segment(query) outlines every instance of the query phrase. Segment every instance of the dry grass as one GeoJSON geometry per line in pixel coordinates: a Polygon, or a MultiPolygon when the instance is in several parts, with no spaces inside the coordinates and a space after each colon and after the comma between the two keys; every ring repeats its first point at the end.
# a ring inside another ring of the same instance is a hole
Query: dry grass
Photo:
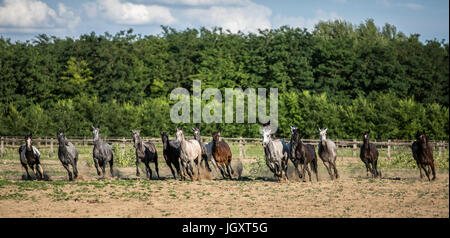
{"type": "Polygon", "coordinates": [[[87,158],[79,161],[79,168],[82,178],[74,182],[67,181],[67,175],[58,160],[45,160],[43,166],[52,181],[22,181],[24,172],[17,160],[0,160],[0,217],[445,217],[449,218],[449,180],[448,171],[439,171],[437,180],[432,182],[419,179],[419,172],[415,169],[382,169],[384,179],[374,179],[366,177],[364,166],[358,159],[345,158],[338,160],[338,168],[341,176],[339,180],[331,181],[323,165],[319,163],[319,174],[320,182],[300,182],[295,179],[293,170],[290,170],[291,180],[287,182],[275,182],[270,173],[262,173],[252,177],[247,169],[252,162],[242,161],[243,165],[242,178],[237,181],[224,180],[215,174],[211,175],[204,174],[199,181],[182,181],[174,180],[164,162],[160,160],[160,170],[161,180],[146,180],[143,175],[139,179],[134,175],[135,167],[115,168],[115,178],[99,178],[87,158]]]}

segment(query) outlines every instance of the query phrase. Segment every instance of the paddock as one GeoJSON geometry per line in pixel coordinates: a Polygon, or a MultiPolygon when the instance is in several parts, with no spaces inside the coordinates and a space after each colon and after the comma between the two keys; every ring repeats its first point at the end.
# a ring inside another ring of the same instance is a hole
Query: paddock
{"type": "MultiPolygon", "coordinates": [[[[20,164],[16,150],[8,148],[0,159],[0,217],[445,217],[449,217],[449,202],[448,147],[441,147],[441,157],[435,152],[438,168],[436,181],[430,182],[426,179],[421,180],[410,151],[404,146],[391,147],[391,158],[387,159],[385,150],[380,153],[379,168],[383,174],[382,179],[367,177],[364,165],[357,156],[353,157],[352,145],[343,149],[344,158],[338,148],[337,167],[340,173],[340,179],[331,181],[327,171],[322,163],[318,163],[320,182],[302,182],[295,179],[292,162],[289,162],[288,174],[291,179],[287,182],[277,182],[264,162],[264,153],[260,142],[246,143],[246,156],[239,156],[240,144],[224,138],[230,145],[233,155],[232,167],[241,177],[236,180],[226,180],[218,175],[205,176],[198,181],[184,181],[174,180],[169,169],[161,157],[159,161],[161,180],[149,180],[142,174],[137,178],[135,172],[135,156],[130,137],[123,144],[121,140],[111,143],[118,160],[124,161],[115,163],[114,178],[104,178],[97,176],[92,160],[92,145],[79,143],[69,136],[69,141],[75,141],[80,156],[78,164],[80,176],[75,182],[68,181],[68,176],[55,154],[50,158],[49,144],[35,142],[42,154],[41,162],[46,174],[47,181],[27,181],[22,179],[25,173],[20,164]],[[399,162],[410,159],[411,163],[402,164],[399,162]],[[132,158],[130,164],[125,163],[128,156],[132,158]]],[[[162,156],[161,138],[154,141],[158,154],[162,156]]],[[[17,141],[15,148],[22,142],[17,141]]]]}

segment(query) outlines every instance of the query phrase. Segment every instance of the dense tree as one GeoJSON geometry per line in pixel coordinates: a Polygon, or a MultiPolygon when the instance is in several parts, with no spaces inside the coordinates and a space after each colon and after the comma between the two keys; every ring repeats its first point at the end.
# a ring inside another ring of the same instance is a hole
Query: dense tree
{"type": "Polygon", "coordinates": [[[181,31],[164,26],[160,35],[143,36],[134,34],[132,29],[114,34],[85,34],[76,39],[39,35],[32,41],[16,42],[0,37],[0,135],[19,135],[29,132],[39,135],[54,135],[57,129],[64,129],[67,135],[79,135],[90,136],[90,125],[100,125],[103,134],[110,136],[128,136],[131,129],[141,129],[144,136],[159,136],[160,131],[172,132],[176,126],[188,128],[198,125],[204,135],[209,135],[211,131],[220,130],[223,136],[259,137],[259,124],[204,124],[173,124],[170,119],[170,108],[175,102],[169,100],[169,94],[174,88],[183,87],[192,92],[192,80],[201,80],[203,90],[209,87],[219,88],[224,96],[225,88],[279,88],[279,129],[276,136],[289,137],[289,125],[298,125],[305,137],[317,138],[317,127],[327,127],[331,138],[359,138],[363,130],[372,130],[374,139],[412,139],[416,130],[425,129],[433,139],[449,139],[449,51],[448,42],[433,40],[422,42],[417,34],[407,36],[390,23],[378,28],[371,18],[357,26],[344,21],[319,22],[313,31],[285,26],[275,29],[261,30],[257,33],[232,33],[219,28],[188,29],[181,31]]]}

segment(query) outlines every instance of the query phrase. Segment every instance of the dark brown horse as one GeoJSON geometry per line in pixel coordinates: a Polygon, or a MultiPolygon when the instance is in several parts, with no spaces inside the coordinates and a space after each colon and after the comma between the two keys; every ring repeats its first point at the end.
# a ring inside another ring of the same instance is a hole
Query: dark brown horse
{"type": "Polygon", "coordinates": [[[423,169],[429,181],[434,180],[436,179],[435,169],[432,146],[428,143],[428,138],[423,130],[422,132],[418,131],[417,131],[416,136],[416,141],[414,141],[412,145],[412,149],[413,157],[417,164],[420,172],[420,176],[421,180],[423,177],[422,173],[422,169],[423,169]],[[431,172],[433,176],[431,180],[430,179],[429,175],[430,175],[431,172]],[[427,171],[427,167],[428,165],[428,169],[427,171]]]}
{"type": "Polygon", "coordinates": [[[292,132],[290,153],[291,155],[290,157],[296,168],[297,174],[298,170],[297,168],[298,164],[303,164],[302,174],[298,174],[299,178],[303,178],[304,183],[306,181],[305,170],[308,172],[310,182],[312,182],[312,178],[311,173],[308,167],[308,163],[316,176],[316,180],[319,181],[318,174],[317,157],[313,146],[305,144],[301,141],[300,134],[300,130],[296,128],[292,132]]]}
{"type": "Polygon", "coordinates": [[[182,177],[180,167],[180,142],[176,140],[169,140],[168,134],[165,132],[161,132],[161,136],[163,144],[163,155],[165,159],[166,163],[170,169],[175,180],[176,178],[175,172],[173,168],[174,166],[175,168],[177,173],[181,180],[182,177]]]}
{"type": "Polygon", "coordinates": [[[38,149],[32,145],[32,135],[30,134],[25,136],[25,138],[26,144],[23,145],[19,147],[19,153],[21,165],[25,168],[27,175],[27,179],[31,179],[31,177],[28,171],[28,167],[30,167],[33,171],[35,175],[36,179],[44,179],[44,172],[41,165],[40,164],[40,153],[38,149]]]}
{"type": "Polygon", "coordinates": [[[373,177],[377,177],[382,175],[381,174],[377,169],[378,151],[375,145],[371,143],[369,143],[370,136],[370,132],[368,131],[364,133],[363,138],[363,144],[361,147],[360,152],[360,156],[361,160],[365,163],[367,177],[368,175],[369,169],[373,177]]]}
{"type": "Polygon", "coordinates": [[[213,136],[212,153],[214,159],[224,179],[226,176],[232,179],[232,175],[234,172],[231,166],[232,155],[231,152],[230,148],[226,142],[220,140],[220,133],[218,132],[213,132],[212,135],[213,136]],[[225,170],[226,167],[226,172],[225,170]]]}

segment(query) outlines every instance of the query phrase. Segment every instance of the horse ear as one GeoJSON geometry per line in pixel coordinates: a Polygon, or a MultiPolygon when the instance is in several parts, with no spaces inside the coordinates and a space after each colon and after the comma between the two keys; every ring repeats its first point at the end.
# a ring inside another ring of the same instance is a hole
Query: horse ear
{"type": "Polygon", "coordinates": [[[327,128],[325,128],[325,133],[327,130],[327,128]]]}

